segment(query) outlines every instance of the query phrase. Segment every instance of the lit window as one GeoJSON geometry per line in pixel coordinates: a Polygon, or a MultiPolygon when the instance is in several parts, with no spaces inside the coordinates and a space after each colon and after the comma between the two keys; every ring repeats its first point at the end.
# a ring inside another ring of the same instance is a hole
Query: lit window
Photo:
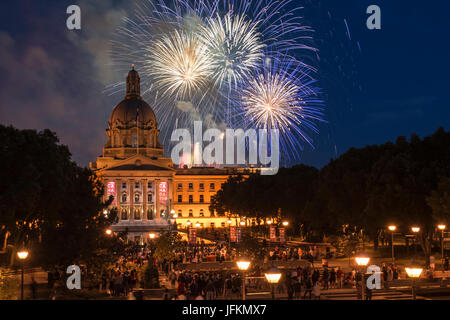
{"type": "Polygon", "coordinates": [[[178,191],[179,190],[182,190],[182,185],[180,182],[177,186],[178,191]]]}
{"type": "Polygon", "coordinates": [[[210,222],[210,227],[213,228],[215,228],[215,224],[213,221],[211,224],[210,222]]]}
{"type": "Polygon", "coordinates": [[[189,209],[189,217],[193,217],[193,210],[191,209],[189,209]]]}
{"type": "Polygon", "coordinates": [[[122,194],[122,203],[128,202],[127,201],[127,195],[126,194],[122,194]]]}
{"type": "Polygon", "coordinates": [[[221,227],[225,227],[225,222],[221,222],[221,227]]]}
{"type": "Polygon", "coordinates": [[[135,209],[134,212],[134,219],[136,220],[140,220],[141,218],[141,210],[139,209],[135,209]]]}
{"type": "Polygon", "coordinates": [[[140,195],[137,193],[136,192],[134,200],[136,203],[140,202],[140,195]]]}
{"type": "Polygon", "coordinates": [[[126,209],[124,207],[121,212],[121,220],[128,220],[128,214],[126,209]]]}
{"type": "Polygon", "coordinates": [[[204,210],[202,209],[200,209],[200,214],[199,212],[200,216],[200,217],[204,217],[204,210]]]}
{"type": "Polygon", "coordinates": [[[150,204],[153,200],[152,197],[152,193],[148,193],[148,201],[150,204]]]}
{"type": "Polygon", "coordinates": [[[182,211],[180,208],[178,211],[178,217],[182,217],[182,211]]]}

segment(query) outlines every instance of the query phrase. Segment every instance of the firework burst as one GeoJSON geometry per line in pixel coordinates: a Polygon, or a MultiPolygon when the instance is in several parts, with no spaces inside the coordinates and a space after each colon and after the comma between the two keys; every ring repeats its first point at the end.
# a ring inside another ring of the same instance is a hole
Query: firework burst
{"type": "Polygon", "coordinates": [[[247,20],[241,15],[234,15],[230,12],[222,18],[217,14],[215,18],[208,19],[205,25],[201,27],[198,36],[205,45],[207,53],[212,58],[212,66],[214,70],[214,78],[217,85],[221,87],[224,81],[230,86],[236,87],[239,82],[248,74],[256,68],[262,57],[264,45],[261,41],[263,36],[257,31],[258,22],[251,22],[247,20]]]}
{"type": "Polygon", "coordinates": [[[153,84],[159,88],[163,95],[168,94],[175,97],[176,99],[185,100],[191,99],[196,92],[207,92],[210,86],[209,80],[212,74],[212,58],[206,53],[206,48],[198,39],[194,34],[182,32],[176,30],[169,35],[164,36],[153,42],[147,49],[144,71],[153,79],[153,84]]]}
{"type": "MultiPolygon", "coordinates": [[[[289,0],[142,0],[131,18],[126,18],[113,43],[111,55],[115,67],[125,73],[134,62],[140,72],[142,93],[149,101],[155,111],[159,121],[162,143],[167,143],[174,126],[190,127],[193,120],[208,120],[211,126],[226,124],[231,127],[247,126],[279,129],[282,135],[282,144],[289,150],[300,150],[303,141],[312,144],[311,133],[317,133],[315,123],[321,120],[320,102],[317,97],[318,90],[312,86],[313,82],[312,75],[316,70],[306,62],[318,52],[312,45],[312,29],[302,24],[303,19],[299,13],[300,8],[289,0]],[[272,63],[266,64],[264,59],[270,59],[272,63]]],[[[106,88],[111,94],[122,90],[125,83],[121,82],[106,88]]]]}
{"type": "Polygon", "coordinates": [[[239,97],[243,110],[242,114],[248,126],[267,129],[278,129],[281,136],[281,141],[283,149],[294,156],[298,156],[298,150],[302,150],[301,140],[312,146],[312,140],[308,132],[318,133],[316,122],[323,121],[322,106],[322,102],[318,97],[318,89],[313,86],[314,80],[308,76],[308,72],[295,61],[282,56],[277,56],[271,59],[267,58],[261,71],[248,80],[239,97]]]}

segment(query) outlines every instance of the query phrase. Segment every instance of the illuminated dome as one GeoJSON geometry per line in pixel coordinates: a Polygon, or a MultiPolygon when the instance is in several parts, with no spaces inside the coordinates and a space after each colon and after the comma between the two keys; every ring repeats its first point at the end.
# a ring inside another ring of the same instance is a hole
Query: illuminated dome
{"type": "Polygon", "coordinates": [[[118,104],[114,109],[111,114],[109,122],[110,129],[117,127],[129,127],[136,126],[136,118],[138,121],[139,127],[146,127],[157,128],[157,123],[155,114],[151,107],[144,101],[140,95],[140,79],[137,71],[135,71],[134,68],[128,73],[127,80],[127,91],[125,99],[118,104]]]}

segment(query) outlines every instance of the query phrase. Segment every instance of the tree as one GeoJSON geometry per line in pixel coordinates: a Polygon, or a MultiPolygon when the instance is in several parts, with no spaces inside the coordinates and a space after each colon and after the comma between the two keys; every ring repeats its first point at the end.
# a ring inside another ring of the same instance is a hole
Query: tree
{"type": "Polygon", "coordinates": [[[3,155],[0,159],[0,223],[3,239],[9,234],[8,240],[14,248],[11,252],[11,264],[14,263],[15,249],[22,245],[29,247],[31,252],[29,263],[39,264],[43,266],[66,265],[84,263],[91,265],[107,260],[112,261],[113,253],[121,242],[115,237],[108,237],[105,233],[106,228],[116,219],[116,211],[111,211],[107,216],[102,213],[112,200],[102,203],[104,187],[89,169],[78,167],[71,159],[71,155],[67,147],[60,144],[55,134],[48,130],[37,132],[33,130],[19,130],[12,127],[0,126],[0,150],[3,155]]]}

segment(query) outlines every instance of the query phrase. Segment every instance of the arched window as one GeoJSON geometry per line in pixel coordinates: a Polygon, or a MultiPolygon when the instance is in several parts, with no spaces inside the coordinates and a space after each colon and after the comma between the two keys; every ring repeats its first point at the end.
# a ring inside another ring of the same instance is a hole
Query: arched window
{"type": "Polygon", "coordinates": [[[193,217],[193,210],[191,209],[189,209],[189,217],[193,217]]]}
{"type": "Polygon", "coordinates": [[[140,220],[141,218],[141,210],[136,208],[134,211],[134,219],[136,220],[140,220]]]}
{"type": "Polygon", "coordinates": [[[151,208],[152,209],[147,209],[147,219],[149,220],[153,220],[153,209],[151,208]]]}
{"type": "Polygon", "coordinates": [[[202,209],[200,209],[200,214],[199,212],[200,216],[200,217],[204,217],[204,210],[202,209]]]}
{"type": "Polygon", "coordinates": [[[148,193],[148,200],[147,198],[148,202],[148,203],[152,203],[153,199],[152,197],[152,193],[148,193]]]}
{"type": "Polygon", "coordinates": [[[128,213],[126,208],[122,208],[121,215],[121,220],[128,220],[128,213]]]}
{"type": "Polygon", "coordinates": [[[178,211],[178,217],[180,217],[181,219],[182,215],[182,211],[180,208],[178,211]]]}
{"type": "Polygon", "coordinates": [[[135,193],[135,198],[134,199],[135,203],[139,203],[140,201],[140,194],[139,193],[135,193]]]}
{"type": "Polygon", "coordinates": [[[128,194],[124,193],[123,192],[121,202],[124,203],[128,202],[127,201],[127,195],[128,194]]]}
{"type": "Polygon", "coordinates": [[[132,135],[132,145],[133,147],[137,147],[138,141],[137,142],[137,137],[136,135],[132,135]]]}

